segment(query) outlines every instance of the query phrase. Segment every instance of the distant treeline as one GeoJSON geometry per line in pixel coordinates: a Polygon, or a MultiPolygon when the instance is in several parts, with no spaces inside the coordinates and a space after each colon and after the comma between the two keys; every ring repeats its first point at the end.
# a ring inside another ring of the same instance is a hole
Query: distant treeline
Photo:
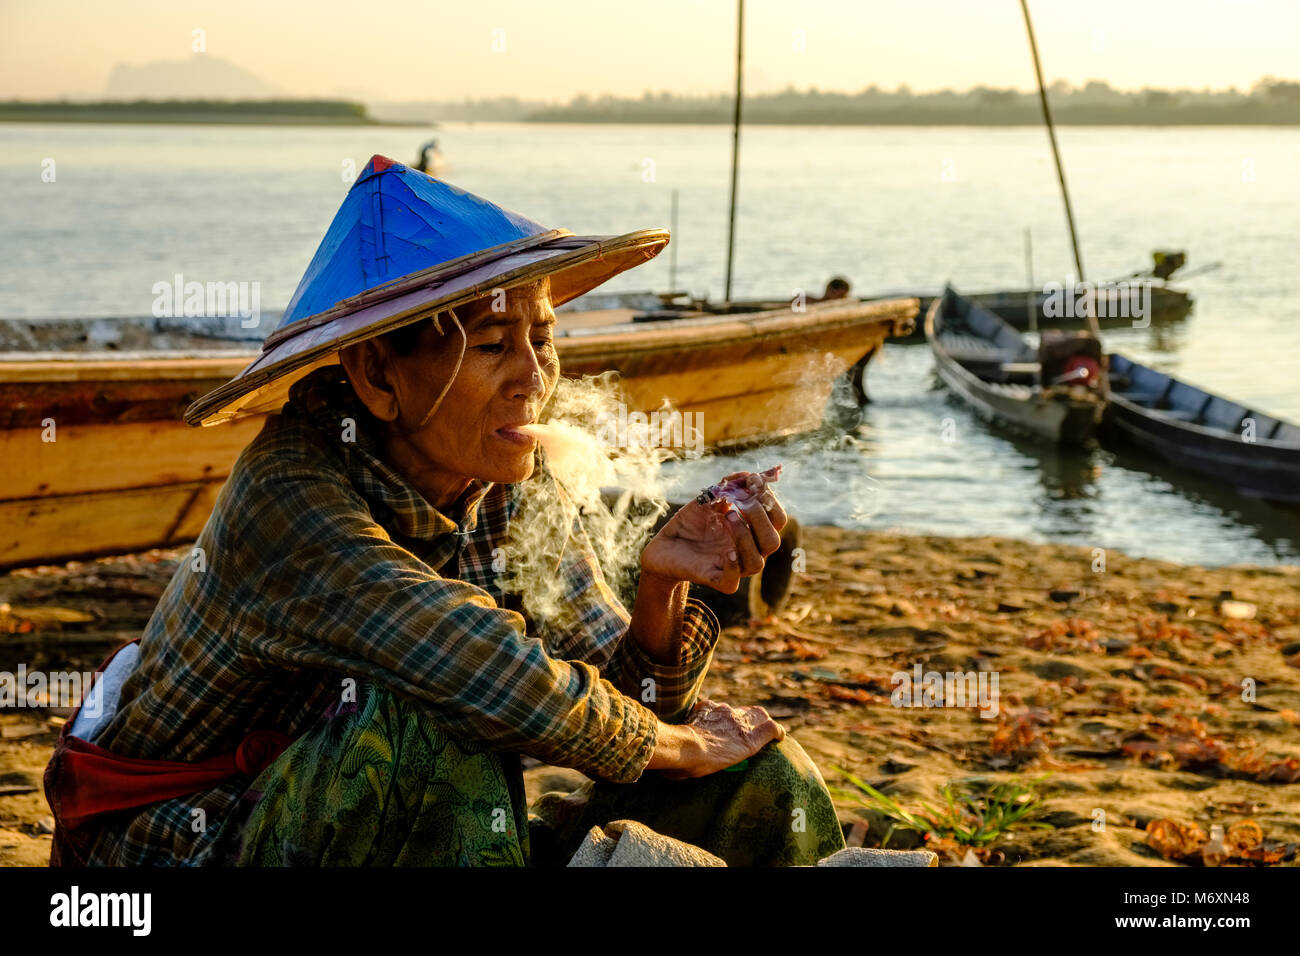
{"type": "MultiPolygon", "coordinates": [[[[903,86],[892,92],[872,86],[858,93],[789,90],[745,97],[742,120],[748,124],[869,125],[1035,125],[1043,122],[1037,93],[980,86],[966,92],[946,91],[915,94],[903,86]]],[[[1145,89],[1121,92],[1098,80],[1077,89],[1059,80],[1048,89],[1055,122],[1068,125],[1300,125],[1300,82],[1264,78],[1248,92],[1145,89]]],[[[521,118],[534,122],[715,124],[731,122],[733,103],[731,95],[691,96],[647,92],[640,99],[578,96],[566,105],[538,109],[521,118]]]]}
{"type": "MultiPolygon", "coordinates": [[[[509,97],[456,101],[375,102],[369,105],[343,100],[245,99],[62,101],[0,101],[0,121],[319,124],[362,125],[381,123],[423,125],[439,121],[685,124],[730,124],[734,102],[729,94],[694,96],[647,92],[639,98],[580,95],[561,105],[509,97]]],[[[1042,121],[1037,92],[979,86],[967,91],[912,92],[906,87],[886,91],[873,85],[857,93],[794,90],[745,96],[742,119],[748,124],[846,125],[1038,125],[1042,121]]],[[[1246,92],[1235,90],[1116,90],[1096,79],[1078,88],[1059,80],[1048,89],[1055,121],[1064,125],[1300,125],[1300,82],[1265,77],[1246,92]]]]}
{"type": "Polygon", "coordinates": [[[0,120],[35,122],[60,121],[93,122],[172,122],[374,124],[364,104],[340,100],[184,100],[167,100],[104,101],[92,102],[55,101],[40,102],[18,101],[0,101],[0,120]]]}
{"type": "Polygon", "coordinates": [[[373,101],[368,104],[371,115],[378,121],[408,123],[428,123],[448,121],[481,122],[516,122],[553,105],[539,101],[526,101],[513,96],[455,101],[373,101]]]}

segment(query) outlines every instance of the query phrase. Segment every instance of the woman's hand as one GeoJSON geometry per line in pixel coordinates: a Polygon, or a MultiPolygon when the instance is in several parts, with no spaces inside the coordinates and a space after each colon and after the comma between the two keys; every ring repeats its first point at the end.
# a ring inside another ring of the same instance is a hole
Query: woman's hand
{"type": "Polygon", "coordinates": [[[660,724],[655,751],[646,769],[662,770],[665,777],[672,779],[685,779],[703,776],[725,769],[755,754],[770,741],[783,739],[786,731],[761,706],[736,707],[700,698],[686,723],[680,725],[660,724]]]}
{"type": "Polygon", "coordinates": [[[694,500],[683,506],[649,543],[642,554],[641,567],[642,580],[648,577],[674,582],[683,581],[706,585],[727,594],[736,592],[741,578],[762,571],[765,558],[780,547],[780,531],[786,524],[787,516],[771,487],[761,474],[742,472],[729,475],[723,480],[742,482],[748,494],[717,498],[706,505],[694,500]]]}

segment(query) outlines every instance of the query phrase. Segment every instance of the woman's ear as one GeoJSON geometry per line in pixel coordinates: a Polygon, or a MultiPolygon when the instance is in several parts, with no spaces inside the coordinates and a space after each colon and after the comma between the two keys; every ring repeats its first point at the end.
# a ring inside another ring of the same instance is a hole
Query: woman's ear
{"type": "Polygon", "coordinates": [[[358,397],[376,419],[386,422],[396,421],[400,413],[400,406],[396,391],[395,371],[388,352],[378,339],[372,338],[340,350],[340,361],[358,397]]]}

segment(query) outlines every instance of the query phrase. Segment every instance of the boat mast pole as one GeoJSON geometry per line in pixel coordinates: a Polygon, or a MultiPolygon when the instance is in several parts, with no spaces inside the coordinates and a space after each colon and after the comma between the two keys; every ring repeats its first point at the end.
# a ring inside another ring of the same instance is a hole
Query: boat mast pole
{"type": "MultiPolygon", "coordinates": [[[[1077,273],[1079,282],[1084,281],[1085,277],[1075,223],[1050,109],[1037,46],[1028,6],[1028,0],[1020,0],[1028,34],[1032,57],[1038,85],[1041,106],[1045,121],[1063,199],[1077,273]]],[[[1088,309],[1089,326],[1093,334],[1099,338],[1099,330],[1093,309],[1088,309]]]]}
{"type": "MultiPolygon", "coordinates": [[[[679,191],[675,187],[672,192],[670,220],[670,234],[673,240],[677,239],[678,227],[678,201],[679,191]]],[[[670,246],[670,276],[669,291],[674,294],[677,290],[676,280],[677,270],[677,243],[673,241],[670,246]]]]}
{"type": "Polygon", "coordinates": [[[733,118],[733,140],[730,193],[727,259],[724,292],[724,302],[730,302],[731,296],[737,188],[739,141],[741,117],[744,0],[738,0],[735,100],[733,118]]]}
{"type": "Polygon", "coordinates": [[[1037,311],[1037,297],[1034,282],[1031,229],[1027,226],[1024,233],[1027,286],[1026,304],[1028,309],[1027,322],[1029,330],[1036,334],[1038,330],[1037,311]]]}

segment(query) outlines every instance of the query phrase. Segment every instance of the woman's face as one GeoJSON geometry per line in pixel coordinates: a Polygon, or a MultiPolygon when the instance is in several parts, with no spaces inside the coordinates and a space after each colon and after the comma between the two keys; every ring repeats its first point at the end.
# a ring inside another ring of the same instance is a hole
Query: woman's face
{"type": "MultiPolygon", "coordinates": [[[[407,473],[429,498],[428,488],[439,498],[460,493],[471,478],[506,484],[523,480],[532,474],[535,439],[514,429],[535,421],[555,388],[561,370],[552,340],[556,321],[545,282],[479,300],[456,312],[466,335],[464,356],[458,373],[433,415],[422,422],[452,374],[461,339],[449,315],[440,316],[441,335],[431,321],[425,324],[414,350],[404,357],[385,344],[378,345],[382,367],[377,376],[392,387],[384,394],[361,397],[388,428],[388,445],[396,466],[407,473]],[[385,394],[389,415],[375,405],[385,406],[385,394]]],[[[355,356],[344,365],[370,364],[355,356]]],[[[357,375],[348,367],[356,388],[357,375]]]]}

